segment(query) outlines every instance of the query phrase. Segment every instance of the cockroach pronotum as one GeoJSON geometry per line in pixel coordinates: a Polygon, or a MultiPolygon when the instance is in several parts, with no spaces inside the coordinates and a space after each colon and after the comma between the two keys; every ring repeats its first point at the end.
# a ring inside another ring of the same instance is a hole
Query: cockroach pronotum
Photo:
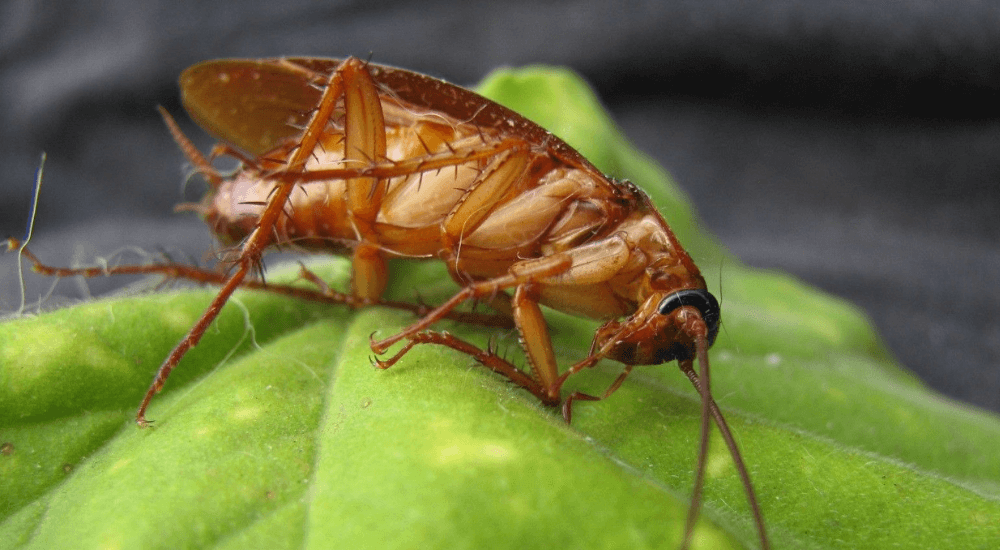
{"type": "Polygon", "coordinates": [[[263,251],[279,246],[350,255],[354,275],[348,293],[335,293],[313,277],[321,291],[301,295],[356,306],[380,303],[387,280],[387,258],[439,258],[462,290],[434,309],[390,303],[415,310],[421,318],[399,333],[370,343],[374,354],[382,357],[394,343],[404,343],[395,355],[374,361],[381,369],[393,366],[416,344],[435,344],[461,351],[535,395],[545,405],[558,406],[569,423],[574,401],[606,399],[619,388],[634,366],[676,361],[701,396],[701,434],[694,487],[682,546],[687,547],[700,506],[711,419],[720,429],[745,487],[762,547],[769,547],[764,524],[749,476],[733,437],[710,391],[708,352],[719,330],[720,309],[699,271],[647,196],[633,184],[609,179],[567,144],[517,113],[465,89],[415,72],[365,62],[358,59],[287,58],[283,59],[207,61],[187,69],[180,78],[183,102],[193,119],[221,141],[207,158],[199,152],[161,107],[170,131],[188,159],[210,184],[210,192],[190,209],[198,211],[223,243],[233,246],[227,258],[228,273],[175,265],[77,269],[48,268],[22,249],[38,271],[59,276],[146,272],[221,284],[221,289],[202,316],[161,365],[135,416],[138,426],[147,427],[146,408],[186,352],[195,346],[237,287],[250,286],[294,294],[288,287],[265,286],[259,277],[263,251]],[[484,301],[517,328],[530,371],[448,333],[429,330],[438,319],[463,316],[453,309],[467,301],[484,301]],[[605,322],[596,330],[588,356],[560,372],[540,305],[605,322]],[[624,363],[624,370],[602,395],[560,392],[566,379],[606,357],[624,363]],[[209,162],[217,155],[230,155],[243,163],[232,176],[222,176],[209,162]]]}

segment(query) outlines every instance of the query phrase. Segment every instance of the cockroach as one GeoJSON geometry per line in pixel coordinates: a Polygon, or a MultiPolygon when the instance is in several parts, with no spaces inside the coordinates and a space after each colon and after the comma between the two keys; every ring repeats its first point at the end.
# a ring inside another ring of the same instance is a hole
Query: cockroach
{"type": "MultiPolygon", "coordinates": [[[[701,396],[701,432],[694,487],[682,547],[688,546],[700,507],[711,419],[720,429],[743,483],[763,548],[769,545],[757,499],[734,438],[710,391],[708,350],[719,331],[720,309],[699,271],[645,193],[631,183],[608,178],[566,143],[513,111],[465,89],[428,76],[357,59],[285,58],[280,59],[207,61],[187,69],[180,78],[183,104],[193,119],[221,141],[208,157],[200,154],[164,109],[160,110],[177,144],[211,188],[194,206],[221,241],[230,246],[227,274],[177,265],[114,268],[115,273],[153,272],[222,285],[209,307],[161,365],[135,416],[138,426],[146,427],[146,408],[186,352],[195,346],[238,286],[249,286],[356,306],[380,303],[387,281],[387,258],[440,259],[461,290],[436,308],[411,307],[421,318],[399,333],[370,343],[378,358],[402,341],[402,348],[392,356],[374,360],[378,368],[390,368],[417,344],[435,344],[455,349],[514,382],[551,407],[560,405],[568,423],[576,400],[602,400],[615,393],[635,366],[676,362],[701,396]],[[261,282],[263,252],[276,246],[349,255],[353,271],[350,291],[337,294],[303,271],[322,291],[311,293],[261,282]],[[429,327],[444,317],[460,315],[454,308],[468,301],[485,302],[516,327],[531,370],[521,369],[493,352],[429,327]],[[605,321],[596,331],[587,357],[559,371],[541,304],[572,314],[605,321]],[[560,392],[566,379],[606,358],[625,364],[624,369],[602,395],[560,392]],[[222,176],[209,161],[219,155],[234,156],[242,165],[232,176],[222,176]]],[[[38,270],[60,276],[109,274],[109,268],[59,269],[44,266],[22,247],[38,270]]]]}

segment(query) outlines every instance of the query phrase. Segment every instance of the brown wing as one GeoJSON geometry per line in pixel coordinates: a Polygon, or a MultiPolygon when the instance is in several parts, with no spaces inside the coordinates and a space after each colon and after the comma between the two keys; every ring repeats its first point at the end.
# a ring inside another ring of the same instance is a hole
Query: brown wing
{"type": "MultiPolygon", "coordinates": [[[[252,154],[259,155],[271,150],[285,139],[297,136],[320,99],[322,84],[343,61],[329,58],[276,58],[272,59],[226,59],[203,62],[186,69],[180,79],[182,101],[192,118],[212,135],[252,154]]],[[[424,111],[436,111],[448,118],[495,130],[500,136],[515,136],[541,148],[569,164],[598,172],[579,153],[541,127],[513,111],[462,87],[425,75],[402,69],[369,63],[368,67],[376,83],[386,95],[424,111]]]]}
{"type": "Polygon", "coordinates": [[[283,140],[299,134],[311,111],[319,102],[321,91],[301,69],[273,60],[251,60],[229,59],[203,62],[186,69],[180,77],[181,98],[185,108],[193,119],[207,131],[218,138],[254,155],[261,155],[273,149],[283,140]]]}

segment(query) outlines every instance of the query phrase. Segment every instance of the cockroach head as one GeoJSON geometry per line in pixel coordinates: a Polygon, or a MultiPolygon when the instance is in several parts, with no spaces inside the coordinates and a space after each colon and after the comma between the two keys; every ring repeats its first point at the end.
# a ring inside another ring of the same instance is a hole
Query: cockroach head
{"type": "Polygon", "coordinates": [[[686,306],[697,309],[707,328],[707,339],[709,347],[713,344],[718,334],[721,315],[720,306],[716,298],[705,289],[686,289],[669,294],[661,300],[657,308],[660,315],[668,316],[686,306]]]}
{"type": "Polygon", "coordinates": [[[709,347],[714,343],[719,330],[720,308],[717,300],[707,290],[696,288],[666,293],[656,293],[648,298],[633,315],[622,322],[612,321],[599,328],[595,336],[596,348],[605,350],[605,356],[623,363],[636,365],[659,364],[674,360],[688,359],[695,354],[698,337],[703,334],[709,347]]]}

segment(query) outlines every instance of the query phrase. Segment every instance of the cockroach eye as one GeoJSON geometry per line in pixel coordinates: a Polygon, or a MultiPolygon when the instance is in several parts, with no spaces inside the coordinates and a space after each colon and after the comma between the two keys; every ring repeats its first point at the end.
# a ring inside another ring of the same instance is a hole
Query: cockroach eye
{"type": "Polygon", "coordinates": [[[690,306],[698,309],[708,328],[708,341],[709,347],[713,344],[718,333],[720,318],[720,306],[715,297],[705,289],[685,289],[669,295],[662,300],[658,307],[660,315],[666,315],[683,306],[690,306]]]}

